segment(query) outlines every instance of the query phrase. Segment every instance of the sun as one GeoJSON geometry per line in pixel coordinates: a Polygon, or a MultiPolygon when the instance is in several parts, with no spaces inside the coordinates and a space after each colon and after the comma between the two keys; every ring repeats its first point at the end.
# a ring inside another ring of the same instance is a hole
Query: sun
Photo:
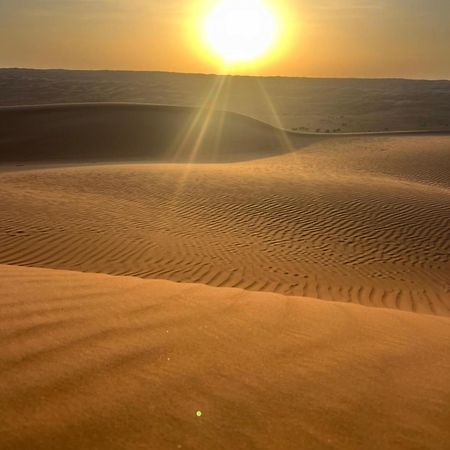
{"type": "Polygon", "coordinates": [[[203,39],[213,53],[228,65],[251,62],[268,54],[275,46],[278,38],[279,25],[277,16],[264,0],[221,0],[213,6],[204,19],[203,24],[203,39]]]}

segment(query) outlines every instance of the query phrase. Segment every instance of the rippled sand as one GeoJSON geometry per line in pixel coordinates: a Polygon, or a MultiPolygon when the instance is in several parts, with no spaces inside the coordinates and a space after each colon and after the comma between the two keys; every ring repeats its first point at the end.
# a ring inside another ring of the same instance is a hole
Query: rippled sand
{"type": "Polygon", "coordinates": [[[371,137],[328,138],[286,155],[242,163],[186,165],[174,164],[97,165],[5,172],[0,174],[0,211],[1,263],[134,276],[274,292],[448,316],[450,308],[449,276],[450,270],[450,217],[449,160],[450,136],[371,137]]]}
{"type": "Polygon", "coordinates": [[[449,423],[450,375],[450,322],[447,318],[270,294],[188,284],[41,269],[0,266],[0,440],[2,450],[118,449],[330,449],[414,449],[447,450],[450,437],[449,423]]]}
{"type": "Polygon", "coordinates": [[[0,450],[163,449],[447,450],[450,437],[450,136],[443,133],[405,133],[335,136],[292,134],[239,115],[184,108],[126,105],[70,106],[0,109],[0,431],[0,450]]]}

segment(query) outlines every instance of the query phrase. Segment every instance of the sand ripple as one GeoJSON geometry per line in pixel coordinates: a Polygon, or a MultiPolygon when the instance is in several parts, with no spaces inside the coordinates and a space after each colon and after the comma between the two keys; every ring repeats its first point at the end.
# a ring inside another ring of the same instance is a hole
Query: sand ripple
{"type": "Polygon", "coordinates": [[[442,315],[450,314],[450,200],[448,158],[450,138],[444,136],[428,137],[405,137],[332,139],[312,145],[293,154],[247,163],[204,165],[163,164],[92,166],[1,173],[0,202],[0,262],[4,263],[152,278],[274,292],[442,315]]]}
{"type": "Polygon", "coordinates": [[[0,447],[4,450],[68,450],[91,449],[105,450],[168,449],[346,449],[446,450],[450,439],[448,402],[450,397],[450,330],[448,318],[373,309],[338,303],[320,302],[310,299],[162,281],[7,266],[0,266],[0,447]]]}

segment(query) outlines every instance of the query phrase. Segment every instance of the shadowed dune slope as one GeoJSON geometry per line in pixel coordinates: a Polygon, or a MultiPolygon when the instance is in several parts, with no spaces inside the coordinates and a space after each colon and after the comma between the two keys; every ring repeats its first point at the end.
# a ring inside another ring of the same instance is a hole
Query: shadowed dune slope
{"type": "MultiPolygon", "coordinates": [[[[44,162],[87,161],[151,160],[204,162],[242,160],[272,155],[287,151],[286,140],[283,132],[269,125],[251,118],[233,113],[214,111],[209,108],[200,109],[184,107],[130,104],[76,104],[27,107],[0,108],[0,162],[20,162],[31,161],[44,162]]],[[[298,148],[318,138],[292,134],[291,138],[298,148]]]]}
{"type": "Polygon", "coordinates": [[[0,446],[2,450],[157,449],[307,449],[364,450],[397,449],[447,450],[450,439],[450,320],[446,318],[376,309],[273,294],[133,278],[114,277],[40,269],[0,266],[0,446]]]}
{"type": "MultiPolygon", "coordinates": [[[[86,103],[82,104],[0,107],[0,163],[13,163],[36,162],[42,163],[79,162],[155,161],[164,162],[219,162],[242,161],[267,157],[287,153],[334,136],[330,134],[304,134],[282,130],[244,115],[223,111],[214,110],[214,104],[202,108],[124,103],[86,103]]],[[[447,131],[410,131],[404,132],[381,133],[387,135],[446,135],[447,131]]]]}
{"type": "Polygon", "coordinates": [[[225,164],[123,164],[43,169],[7,171],[0,173],[0,263],[134,276],[271,292],[441,315],[450,315],[450,136],[405,136],[387,137],[359,136],[318,141],[296,152],[256,161],[225,164]]]}

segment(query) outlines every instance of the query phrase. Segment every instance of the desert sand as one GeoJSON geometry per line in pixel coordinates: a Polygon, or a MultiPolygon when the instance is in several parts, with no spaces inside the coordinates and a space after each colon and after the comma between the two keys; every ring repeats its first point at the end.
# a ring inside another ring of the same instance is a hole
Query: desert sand
{"type": "Polygon", "coordinates": [[[448,449],[450,413],[450,137],[446,130],[356,134],[296,133],[235,113],[185,107],[125,104],[75,105],[0,108],[0,449],[154,449],[448,449]]]}
{"type": "Polygon", "coordinates": [[[201,106],[214,97],[217,108],[253,117],[282,128],[313,132],[318,131],[360,132],[377,131],[450,129],[450,80],[355,79],[225,76],[155,72],[0,69],[0,106],[90,102],[120,102],[164,104],[192,107],[201,106]]]}
{"type": "Polygon", "coordinates": [[[448,449],[450,412],[450,319],[440,317],[263,293],[152,280],[8,266],[0,266],[0,400],[0,432],[3,450],[32,449],[257,449],[448,449]]]}
{"type": "Polygon", "coordinates": [[[132,105],[68,105],[51,107],[9,108],[0,109],[3,127],[0,156],[8,164],[0,174],[0,235],[2,240],[0,263],[135,276],[287,294],[443,315],[450,314],[449,276],[450,232],[450,135],[412,134],[330,136],[288,133],[254,120],[227,113],[211,113],[185,108],[132,105]],[[54,165],[43,169],[33,165],[37,162],[54,165]],[[128,158],[142,161],[134,164],[122,162],[128,158]]]}

